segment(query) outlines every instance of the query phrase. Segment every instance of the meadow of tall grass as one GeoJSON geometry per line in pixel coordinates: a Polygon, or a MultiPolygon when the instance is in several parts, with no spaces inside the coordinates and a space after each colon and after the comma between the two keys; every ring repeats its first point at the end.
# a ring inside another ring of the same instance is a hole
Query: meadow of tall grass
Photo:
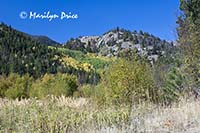
{"type": "Polygon", "coordinates": [[[96,133],[100,132],[107,133],[128,132],[132,133],[137,132],[182,132],[189,133],[200,132],[200,101],[198,100],[188,99],[190,100],[183,99],[178,102],[173,104],[169,106],[157,105],[150,103],[145,103],[137,104],[130,106],[120,106],[99,107],[95,104],[89,99],[82,98],[52,97],[47,97],[46,99],[40,100],[35,99],[17,100],[0,99],[0,132],[25,132],[29,133],[36,132],[42,132],[40,133],[48,132],[52,133],[65,132],[96,133]]]}

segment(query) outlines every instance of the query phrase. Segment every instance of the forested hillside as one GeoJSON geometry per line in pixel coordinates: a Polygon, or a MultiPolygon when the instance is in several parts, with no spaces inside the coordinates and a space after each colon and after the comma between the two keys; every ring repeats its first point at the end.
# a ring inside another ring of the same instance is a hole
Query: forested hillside
{"type": "MultiPolygon", "coordinates": [[[[35,79],[39,78],[47,74],[57,74],[58,72],[71,74],[77,76],[79,83],[92,83],[96,84],[100,78],[96,72],[96,68],[98,68],[98,61],[101,62],[101,59],[96,59],[96,57],[86,58],[86,55],[80,51],[80,57],[89,61],[77,61],[75,57],[72,56],[73,54],[77,56],[75,51],[69,52],[64,51],[71,51],[66,49],[60,50],[63,48],[58,48],[59,46],[50,47],[49,44],[44,41],[44,44],[39,41],[31,36],[16,30],[12,28],[12,27],[2,23],[0,26],[0,65],[0,74],[7,76],[12,73],[16,73],[22,76],[28,74],[35,79]],[[93,69],[93,59],[94,61],[94,65],[95,65],[93,69]],[[97,63],[95,63],[95,60],[97,60],[97,63]],[[91,66],[90,64],[91,61],[91,66]]],[[[104,65],[100,67],[103,68],[104,65]]]]}
{"type": "Polygon", "coordinates": [[[61,66],[61,62],[58,60],[61,58],[61,54],[56,51],[56,50],[52,49],[48,49],[48,45],[43,45],[40,43],[34,40],[25,34],[16,30],[13,29],[2,23],[3,24],[0,24],[0,59],[0,72],[1,76],[3,74],[7,75],[10,73],[18,73],[19,75],[23,75],[27,73],[36,78],[37,78],[46,73],[54,73],[54,74],[58,72],[58,67],[61,66]],[[55,56],[59,57],[60,58],[55,58],[55,56]]]}
{"type": "Polygon", "coordinates": [[[61,45],[61,44],[53,40],[46,36],[36,35],[28,35],[33,39],[34,39],[40,43],[43,44],[50,46],[57,46],[61,45]]]}
{"type": "MultiPolygon", "coordinates": [[[[109,94],[111,98],[114,95],[121,95],[121,85],[128,87],[123,91],[126,91],[133,87],[132,84],[122,85],[126,82],[119,79],[122,78],[129,79],[134,81],[137,76],[134,74],[130,76],[127,70],[133,71],[131,70],[140,71],[139,76],[145,71],[144,76],[147,71],[149,78],[150,86],[145,88],[149,91],[150,87],[153,91],[157,91],[161,90],[156,88],[162,86],[166,85],[160,81],[164,80],[160,74],[153,71],[159,68],[164,72],[168,73],[174,67],[173,62],[176,62],[175,54],[178,48],[171,43],[167,42],[147,33],[139,32],[132,32],[119,28],[106,32],[103,36],[95,37],[83,37],[68,41],[65,46],[59,45],[50,45],[49,42],[37,37],[34,37],[22,32],[18,31],[7,25],[2,23],[0,26],[0,52],[1,56],[0,61],[1,65],[0,70],[2,86],[1,87],[1,96],[18,97],[22,96],[25,97],[43,97],[48,94],[61,95],[59,94],[80,96],[89,95],[94,95],[91,93],[100,93],[95,91],[95,90],[104,92],[106,90],[96,89],[90,85],[107,86],[107,88],[113,89],[118,87],[112,83],[119,82],[120,84],[118,92],[116,90],[109,94]],[[77,87],[64,91],[63,90],[65,85],[70,84],[70,82],[77,87]],[[22,90],[15,84],[21,84],[17,82],[22,82],[22,90]],[[121,77],[112,77],[112,74],[117,74],[121,77]],[[79,92],[74,93],[76,90],[79,85],[79,92]],[[61,86],[55,91],[56,86],[61,86]],[[157,81],[153,83],[154,77],[157,81]],[[65,76],[61,74],[70,74],[65,76]],[[75,78],[69,76],[69,75],[77,77],[75,78]],[[44,88],[53,88],[49,90],[44,88]],[[125,67],[121,67],[126,63],[125,67]],[[25,85],[30,83],[30,86],[25,85]],[[85,86],[84,84],[90,84],[85,86]],[[54,79],[55,77],[58,81],[54,79]],[[33,84],[38,84],[38,86],[33,84]],[[117,94],[112,94],[114,92],[117,94]]],[[[143,83],[143,79],[137,83],[134,83],[134,86],[142,87],[143,85],[148,86],[148,83],[143,83]]],[[[153,101],[158,100],[153,97],[153,101]]],[[[131,91],[126,93],[132,93],[131,91]]]]}

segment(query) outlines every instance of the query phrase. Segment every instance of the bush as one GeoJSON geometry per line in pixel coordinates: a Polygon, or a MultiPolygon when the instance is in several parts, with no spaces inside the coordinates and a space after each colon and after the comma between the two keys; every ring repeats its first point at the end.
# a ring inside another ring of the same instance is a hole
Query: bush
{"type": "Polygon", "coordinates": [[[0,97],[5,97],[14,99],[17,98],[27,98],[29,97],[28,92],[30,89],[32,85],[33,79],[34,78],[32,78],[27,74],[21,77],[17,74],[11,74],[7,77],[2,76],[0,79],[0,97]]]}
{"type": "Polygon", "coordinates": [[[77,78],[74,76],[66,74],[58,74],[56,75],[46,74],[41,78],[43,79],[38,79],[33,85],[29,93],[30,96],[33,97],[43,98],[48,95],[61,96],[61,95],[68,96],[72,96],[75,91],[77,91],[77,86],[78,88],[77,82],[77,78]]]}
{"type": "Polygon", "coordinates": [[[180,97],[183,96],[189,92],[186,91],[189,91],[186,84],[186,79],[183,73],[178,68],[174,67],[175,68],[171,68],[165,75],[165,82],[163,88],[163,97],[162,95],[163,102],[167,103],[168,104],[175,101],[179,100],[180,97]]]}
{"type": "Polygon", "coordinates": [[[101,83],[97,85],[94,89],[94,97],[93,95],[94,102],[95,100],[98,104],[98,105],[102,106],[103,105],[109,105],[110,104],[109,97],[107,95],[106,88],[105,90],[106,85],[105,87],[105,82],[102,81],[101,83]]]}
{"type": "Polygon", "coordinates": [[[158,100],[159,92],[159,91],[155,85],[152,73],[151,68],[148,63],[142,60],[136,59],[138,58],[133,57],[130,61],[127,57],[127,59],[118,59],[117,62],[112,65],[105,74],[103,81],[101,86],[105,88],[105,95],[102,95],[104,98],[106,94],[106,100],[111,102],[112,103],[116,104],[138,102],[142,101],[146,101],[146,100],[155,102],[158,100]]]}
{"type": "Polygon", "coordinates": [[[94,87],[92,85],[86,84],[88,85],[84,85],[80,87],[78,92],[73,96],[77,97],[82,97],[89,98],[93,96],[94,94],[94,87]]]}

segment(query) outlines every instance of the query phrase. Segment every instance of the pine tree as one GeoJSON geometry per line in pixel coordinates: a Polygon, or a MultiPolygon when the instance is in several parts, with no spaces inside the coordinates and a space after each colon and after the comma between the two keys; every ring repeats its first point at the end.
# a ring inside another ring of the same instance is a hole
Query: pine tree
{"type": "Polygon", "coordinates": [[[200,38],[200,1],[198,0],[183,0],[179,1],[181,2],[180,8],[182,12],[182,13],[181,17],[180,15],[177,22],[179,25],[179,26],[177,29],[179,37],[179,41],[183,49],[184,54],[185,56],[185,60],[186,64],[185,64],[187,72],[190,74],[195,82],[195,84],[199,84],[200,82],[200,38]]]}

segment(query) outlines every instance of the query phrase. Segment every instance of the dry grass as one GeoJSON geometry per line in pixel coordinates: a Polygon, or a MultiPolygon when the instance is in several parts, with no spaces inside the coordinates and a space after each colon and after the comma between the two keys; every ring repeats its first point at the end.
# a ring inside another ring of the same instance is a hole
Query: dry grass
{"type": "Polygon", "coordinates": [[[97,108],[88,100],[81,98],[75,99],[62,97],[58,98],[54,97],[49,97],[43,100],[30,99],[26,100],[20,100],[16,100],[0,99],[0,132],[59,132],[89,132],[101,130],[107,127],[111,127],[115,125],[122,127],[126,123],[128,122],[129,112],[128,108],[115,108],[111,107],[107,108],[97,108]]]}
{"type": "Polygon", "coordinates": [[[114,108],[112,107],[101,109],[96,108],[89,100],[83,98],[77,99],[68,98],[62,97],[58,98],[54,97],[50,97],[44,100],[29,99],[20,101],[16,100],[0,99],[0,132],[68,132],[92,132],[99,133],[103,132],[107,133],[128,132],[162,132],[172,132],[183,133],[181,132],[190,133],[196,133],[200,132],[200,100],[187,100],[183,99],[178,103],[176,103],[169,107],[165,107],[152,104],[143,103],[143,104],[133,106],[132,109],[126,107],[122,108],[114,108]]]}
{"type": "Polygon", "coordinates": [[[69,98],[64,96],[58,97],[51,96],[47,96],[46,99],[42,100],[32,99],[26,99],[20,100],[18,99],[14,100],[4,99],[0,98],[0,107],[9,106],[13,105],[18,106],[28,105],[32,103],[33,101],[37,103],[37,104],[41,106],[46,106],[44,105],[49,104],[49,102],[53,102],[54,103],[58,106],[63,106],[73,108],[81,108],[87,105],[88,107],[89,103],[89,100],[87,100],[84,98],[69,98]]]}
{"type": "Polygon", "coordinates": [[[200,132],[200,100],[192,100],[194,99],[187,100],[183,99],[178,103],[176,103],[169,107],[157,106],[158,105],[146,104],[140,105],[140,107],[134,108],[133,111],[136,110],[140,110],[140,112],[139,113],[135,113],[136,111],[132,113],[132,124],[131,124],[133,129],[138,132],[174,132],[181,133],[179,132],[192,133],[196,133],[200,132]]]}

